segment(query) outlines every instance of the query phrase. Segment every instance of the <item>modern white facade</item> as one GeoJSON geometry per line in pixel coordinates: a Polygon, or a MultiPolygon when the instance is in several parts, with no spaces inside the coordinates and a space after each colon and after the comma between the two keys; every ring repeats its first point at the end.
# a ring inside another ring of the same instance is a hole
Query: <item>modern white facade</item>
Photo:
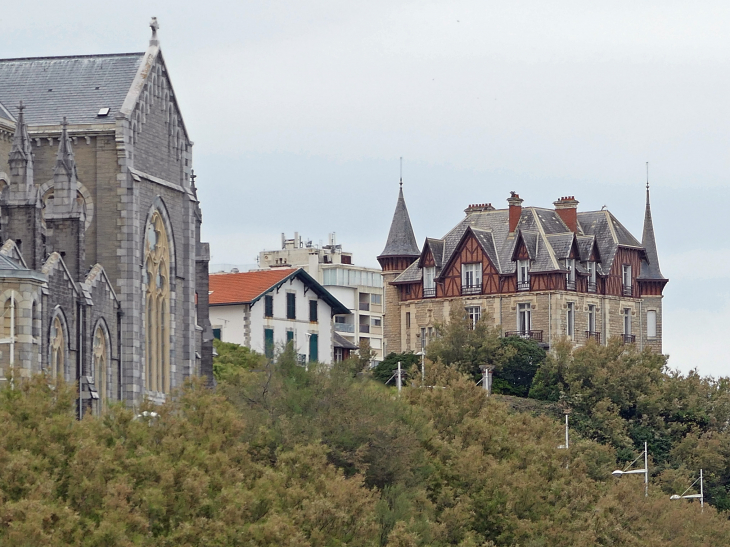
{"type": "Polygon", "coordinates": [[[273,272],[224,273],[211,275],[210,289],[211,307],[211,322],[215,335],[225,342],[237,343],[270,357],[292,342],[301,362],[317,361],[328,364],[332,363],[335,357],[333,313],[348,315],[348,309],[302,269],[287,269],[273,272]],[[281,274],[280,278],[276,279],[262,290],[260,277],[262,273],[281,274]]]}
{"type": "Polygon", "coordinates": [[[287,239],[282,233],[282,248],[278,250],[264,251],[259,254],[259,264],[261,268],[301,267],[321,284],[351,312],[347,314],[339,314],[334,317],[334,329],[347,340],[358,346],[361,341],[367,341],[374,352],[373,361],[380,362],[384,356],[383,333],[383,283],[380,269],[363,267],[352,264],[352,253],[342,252],[342,246],[337,244],[334,233],[329,235],[328,244],[323,246],[314,245],[311,241],[303,241],[296,231],[293,239],[287,239]]]}

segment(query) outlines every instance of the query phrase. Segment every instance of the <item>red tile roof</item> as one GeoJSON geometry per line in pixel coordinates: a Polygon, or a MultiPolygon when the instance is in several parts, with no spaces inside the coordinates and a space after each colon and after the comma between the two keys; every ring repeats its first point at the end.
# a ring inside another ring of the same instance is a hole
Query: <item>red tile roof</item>
{"type": "Polygon", "coordinates": [[[209,278],[209,301],[211,305],[222,304],[248,303],[255,299],[275,285],[298,270],[287,268],[238,273],[231,273],[211,274],[209,278]]]}

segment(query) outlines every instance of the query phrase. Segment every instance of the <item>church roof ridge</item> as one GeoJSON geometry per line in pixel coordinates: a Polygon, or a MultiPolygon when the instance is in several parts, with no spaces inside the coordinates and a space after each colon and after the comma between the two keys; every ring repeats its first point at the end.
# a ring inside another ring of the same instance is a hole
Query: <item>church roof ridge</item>
{"type": "Polygon", "coordinates": [[[65,60],[74,59],[95,58],[121,57],[130,56],[142,56],[146,53],[144,51],[140,52],[115,53],[99,54],[85,54],[73,55],[51,56],[24,57],[12,58],[0,58],[0,63],[5,62],[35,61],[54,60],[65,60]]]}

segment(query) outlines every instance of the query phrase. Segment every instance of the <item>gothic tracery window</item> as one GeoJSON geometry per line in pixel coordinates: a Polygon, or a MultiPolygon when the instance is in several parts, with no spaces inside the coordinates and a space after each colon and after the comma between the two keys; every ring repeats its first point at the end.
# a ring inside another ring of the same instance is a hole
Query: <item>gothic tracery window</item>
{"type": "Polygon", "coordinates": [[[169,269],[170,261],[169,240],[161,215],[155,210],[148,224],[145,233],[145,255],[144,282],[146,286],[145,304],[146,308],[146,384],[148,390],[167,393],[170,389],[170,304],[169,269]]]}
{"type": "Polygon", "coordinates": [[[104,330],[100,324],[96,329],[93,340],[92,359],[93,373],[94,379],[99,397],[99,407],[101,411],[106,407],[107,397],[107,372],[108,354],[107,341],[104,330]]]}

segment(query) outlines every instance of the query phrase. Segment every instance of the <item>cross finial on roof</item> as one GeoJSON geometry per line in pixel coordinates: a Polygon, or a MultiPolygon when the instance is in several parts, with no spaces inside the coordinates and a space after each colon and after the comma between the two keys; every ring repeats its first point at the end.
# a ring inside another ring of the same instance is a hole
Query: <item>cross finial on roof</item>
{"type": "Polygon", "coordinates": [[[20,100],[18,108],[20,114],[22,115],[23,110],[26,108],[24,105],[22,100],[20,100]]]}
{"type": "Polygon", "coordinates": [[[649,171],[648,164],[649,162],[647,160],[646,165],[647,174],[647,178],[646,187],[648,191],[649,189],[649,171]]]}
{"type": "Polygon", "coordinates": [[[402,188],[403,182],[402,171],[403,159],[404,158],[400,157],[400,188],[402,188]]]}
{"type": "Polygon", "coordinates": [[[64,129],[66,128],[68,124],[66,115],[64,116],[62,121],[61,124],[64,129]]]}
{"type": "Polygon", "coordinates": [[[160,27],[156,17],[152,17],[150,22],[149,25],[152,30],[152,36],[150,41],[151,45],[156,45],[158,40],[157,35],[157,31],[160,27]]]}

